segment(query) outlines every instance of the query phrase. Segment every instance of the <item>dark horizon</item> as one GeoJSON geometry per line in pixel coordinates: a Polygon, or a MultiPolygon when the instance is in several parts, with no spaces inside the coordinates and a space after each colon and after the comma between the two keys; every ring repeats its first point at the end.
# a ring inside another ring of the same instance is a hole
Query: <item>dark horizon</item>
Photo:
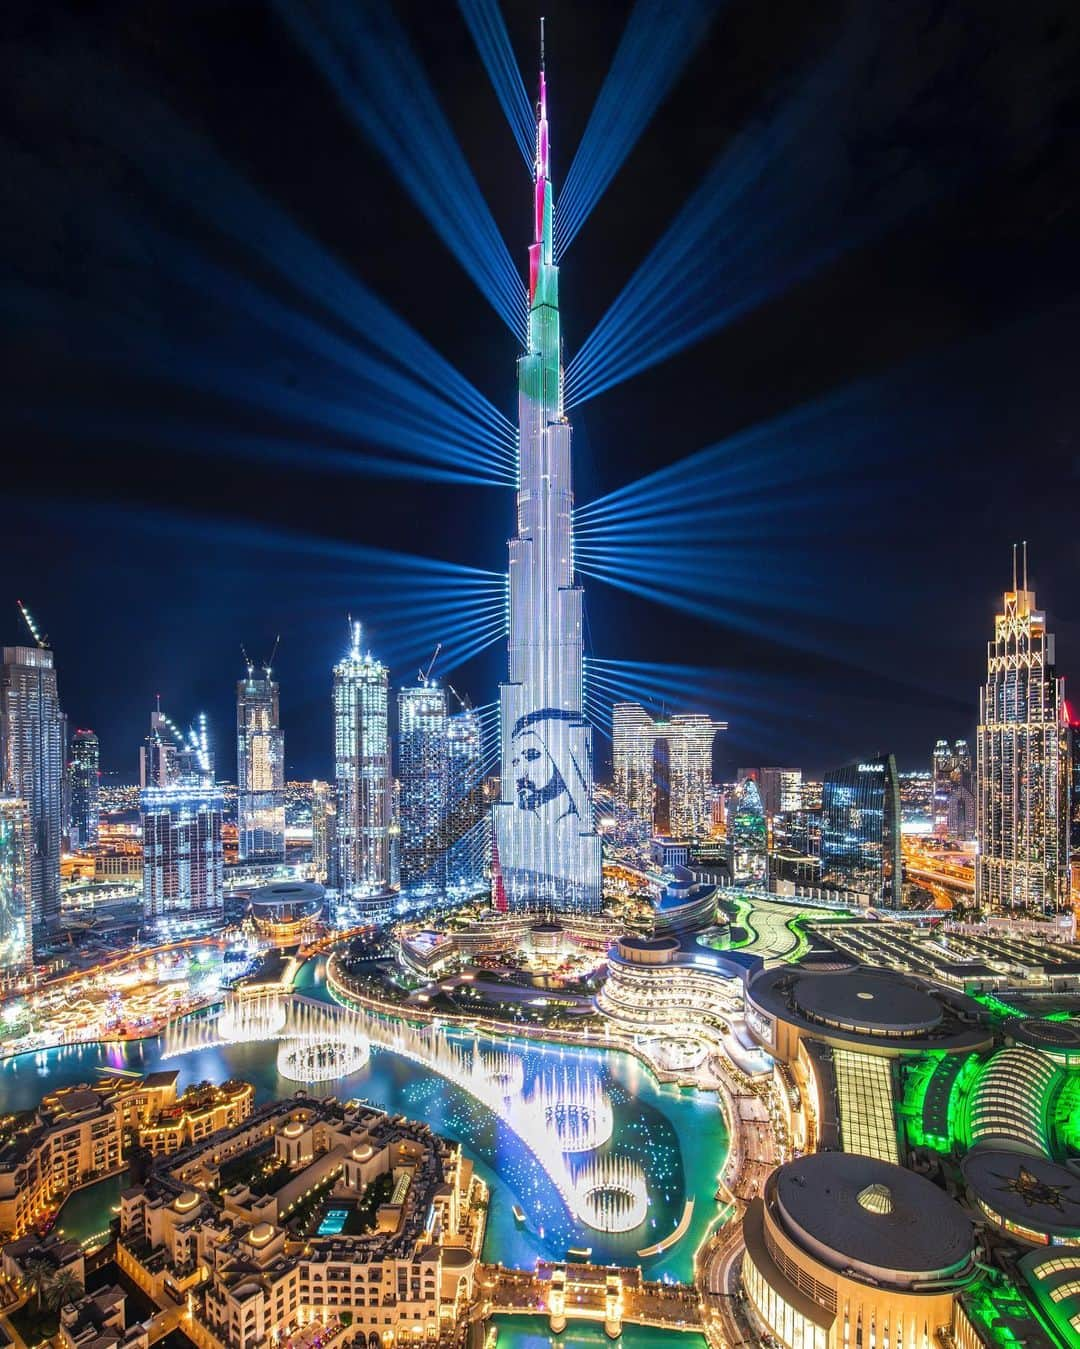
{"type": "MultiPolygon", "coordinates": [[[[928,765],[935,739],[973,738],[987,641],[1011,572],[1011,544],[1028,539],[1031,581],[1058,642],[1058,671],[1080,674],[1075,508],[1080,391],[1075,381],[1078,116],[1073,61],[1080,50],[1080,14],[1063,4],[839,4],[704,4],[691,55],[560,261],[568,366],[689,201],[687,247],[647,330],[669,323],[672,352],[571,409],[578,509],[714,446],[706,462],[666,478],[665,497],[636,496],[641,538],[619,533],[624,497],[581,548],[588,653],[615,662],[608,684],[730,721],[715,750],[720,779],[751,763],[799,766],[810,776],[878,751],[895,752],[901,772],[928,765]]],[[[344,649],[346,614],[361,618],[397,689],[443,640],[445,677],[479,706],[494,699],[506,656],[451,606],[459,578],[481,607],[505,561],[514,503],[505,487],[438,480],[376,438],[380,384],[327,353],[378,354],[377,343],[317,298],[320,260],[330,258],[428,341],[504,416],[513,420],[515,339],[430,218],[361,127],[281,16],[294,5],[39,7],[24,2],[4,16],[6,309],[7,573],[0,641],[27,645],[15,599],[23,599],[51,640],[69,724],[99,733],[103,769],[133,779],[154,696],[180,725],[207,711],[221,776],[234,781],[235,682],[243,673],[241,642],[259,663],[275,643],[289,779],[331,776],[330,669],[344,649]],[[426,571],[386,554],[436,560],[426,571]]],[[[521,279],[529,236],[529,175],[459,8],[393,6],[521,279]]],[[[556,202],[633,5],[545,5],[556,202]]],[[[537,6],[506,2],[502,8],[529,99],[533,96],[537,6]]],[[[442,454],[474,425],[434,421],[416,403],[407,409],[442,454]]],[[[640,359],[644,338],[619,352],[617,331],[595,360],[640,359]]],[[[468,194],[440,181],[447,210],[467,210],[468,194]]],[[[596,736],[598,776],[607,777],[608,744],[596,736]]]]}

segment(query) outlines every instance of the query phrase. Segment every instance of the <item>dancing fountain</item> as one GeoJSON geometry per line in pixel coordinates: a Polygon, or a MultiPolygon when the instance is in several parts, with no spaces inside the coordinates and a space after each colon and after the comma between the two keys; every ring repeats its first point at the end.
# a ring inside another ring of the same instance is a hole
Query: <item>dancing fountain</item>
{"type": "Polygon", "coordinates": [[[284,1028],[287,1014],[286,1006],[279,993],[264,990],[254,994],[242,996],[233,993],[227,994],[217,1018],[218,1031],[222,1043],[236,1043],[274,1039],[278,1038],[284,1028]]]}
{"type": "Polygon", "coordinates": [[[323,1005],[293,999],[277,1051],[277,1069],[281,1077],[311,1085],[337,1080],[360,1070],[370,1060],[370,1041],[357,1024],[356,1015],[323,1005]]]}
{"type": "Polygon", "coordinates": [[[629,1232],[641,1225],[647,1216],[648,1197],[644,1172],[639,1164],[627,1158],[609,1155],[591,1160],[575,1175],[575,1194],[578,1217],[590,1227],[603,1232],[629,1232]]]}
{"type": "Polygon", "coordinates": [[[370,1059],[370,1042],[358,1014],[337,1006],[283,995],[275,991],[261,991],[254,994],[228,993],[216,1017],[183,1020],[171,1023],[166,1031],[163,1058],[178,1056],[195,1049],[217,1045],[269,1040],[278,1040],[277,1069],[281,1076],[310,1086],[335,1080],[360,1070],[370,1059]]]}
{"type": "Polygon", "coordinates": [[[481,1051],[477,1042],[473,1041],[473,1057],[479,1068],[480,1072],[503,1088],[504,1096],[508,1098],[521,1093],[524,1083],[524,1063],[522,1057],[509,1051],[481,1051]]]}
{"type": "Polygon", "coordinates": [[[612,1137],[614,1125],[611,1103],[599,1080],[592,1074],[582,1075],[579,1068],[572,1074],[564,1067],[560,1072],[542,1075],[535,1083],[529,1098],[530,1107],[542,1115],[546,1129],[557,1142],[564,1153],[579,1153],[596,1150],[612,1137]]]}
{"type": "Polygon", "coordinates": [[[311,1085],[339,1080],[367,1064],[372,1045],[416,1062],[459,1087],[506,1125],[547,1174],[574,1217],[601,1231],[628,1232],[644,1220],[648,1199],[642,1167],[627,1159],[609,1156],[591,1161],[575,1174],[568,1156],[595,1149],[613,1136],[612,1106],[597,1077],[565,1070],[541,1076],[527,1094],[524,1085],[525,1068],[522,1056],[508,1051],[481,1051],[477,1042],[461,1047],[438,1025],[415,1026],[386,1019],[368,1011],[277,992],[248,995],[229,993],[216,1017],[171,1022],[166,1032],[163,1058],[214,1045],[276,1038],[279,1042],[277,1065],[280,1076],[311,1085]]]}

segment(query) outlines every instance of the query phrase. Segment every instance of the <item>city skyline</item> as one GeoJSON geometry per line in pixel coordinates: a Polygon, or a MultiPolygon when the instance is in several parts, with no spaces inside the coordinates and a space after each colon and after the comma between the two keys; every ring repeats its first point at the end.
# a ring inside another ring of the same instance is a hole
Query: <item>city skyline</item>
{"type": "MultiPolygon", "coordinates": [[[[1037,108],[962,169],[971,194],[948,195],[961,150],[949,137],[921,136],[903,115],[906,95],[935,124],[920,96],[931,77],[951,100],[969,96],[972,61],[987,83],[970,115],[991,126],[990,89],[1011,107],[1022,95],[987,50],[975,53],[945,26],[929,68],[897,46],[890,90],[868,88],[866,53],[841,43],[836,19],[787,8],[781,44],[744,6],[730,6],[709,29],[562,262],[575,301],[565,340],[569,362],[708,173],[773,106],[787,111],[820,60],[865,116],[852,133],[860,186],[878,191],[888,148],[930,185],[909,204],[904,228],[837,240],[839,257],[697,343],[576,407],[579,509],[717,444],[745,466],[732,518],[738,556],[715,556],[718,593],[699,616],[595,578],[589,581],[587,656],[693,667],[698,711],[729,720],[724,762],[794,762],[815,773],[886,746],[909,768],[938,737],[973,741],[981,641],[998,589],[999,559],[1016,539],[1032,539],[1034,577],[1054,619],[1066,674],[1080,637],[1071,605],[1067,505],[1075,408],[1067,366],[1069,305],[1055,251],[1069,219],[1054,115],[1063,95],[1053,45],[1024,28],[1009,37],[1039,70],[1037,108]],[[657,650],[656,636],[674,612],[685,650],[657,650]],[[750,547],[738,531],[748,505],[769,525],[750,547]],[[874,550],[902,561],[872,590],[874,550]],[[803,443],[819,469],[808,482],[792,476],[803,443]],[[1046,473],[1020,474],[1033,443],[1045,457],[1046,473]],[[776,636],[776,604],[794,616],[787,645],[776,636]],[[911,547],[914,517],[930,542],[911,547]],[[934,661],[918,657],[933,632],[934,661]],[[716,378],[718,398],[698,396],[716,378]]],[[[31,316],[9,365],[18,413],[12,588],[47,620],[74,720],[98,732],[106,770],[130,772],[119,748],[139,702],[205,708],[221,745],[231,718],[225,686],[241,641],[263,650],[280,630],[289,777],[326,776],[321,671],[334,659],[339,619],[356,612],[399,684],[441,639],[454,663],[473,644],[460,628],[426,619],[399,635],[392,612],[417,601],[354,545],[492,570],[504,540],[507,499],[495,488],[367,472],[384,446],[299,417],[301,397],[348,409],[361,394],[354,380],[303,355],[288,305],[315,305],[316,262],[331,257],[432,345],[503,418],[512,415],[512,346],[481,285],[447,262],[447,241],[409,202],[382,154],[367,146],[266,13],[247,23],[221,16],[176,43],[166,16],[158,55],[121,22],[85,51],[74,16],[50,33],[29,29],[29,59],[11,81],[18,97],[34,64],[58,88],[111,90],[85,130],[114,175],[133,161],[144,184],[123,201],[98,183],[104,235],[74,259],[72,279],[34,249],[62,210],[86,220],[78,191],[91,169],[67,108],[58,107],[59,139],[28,106],[28,151],[40,173],[12,225],[23,240],[12,258],[27,301],[45,289],[54,331],[86,332],[76,291],[98,296],[105,328],[123,275],[146,333],[132,344],[132,317],[121,304],[93,398],[31,316]],[[192,293],[217,297],[208,318],[225,365],[298,391],[292,414],[270,395],[235,410],[197,362],[186,369],[194,403],[166,378],[157,421],[144,413],[161,334],[201,335],[192,293]],[[265,76],[289,91],[298,131],[281,137],[281,168],[265,154],[265,76]],[[226,111],[192,77],[192,46],[244,94],[226,111]],[[286,284],[255,271],[276,264],[281,211],[314,247],[294,252],[286,284]],[[76,431],[33,414],[43,379],[85,413],[76,431]],[[187,170],[208,175],[209,232],[185,215],[187,170]],[[145,125],[177,151],[169,180],[133,131],[145,125]],[[70,657],[101,644],[132,653],[108,673],[70,657]],[[262,220],[263,258],[247,264],[230,252],[262,220]],[[359,176],[380,190],[342,199],[336,185],[359,176]],[[319,456],[335,447],[355,453],[347,472],[319,456]],[[68,570],[54,560],[69,547],[94,565],[68,570]],[[296,159],[315,133],[326,160],[296,159]],[[130,605],[100,604],[100,594],[130,594],[130,605]]],[[[407,5],[400,19],[419,51],[509,250],[524,231],[524,169],[457,10],[427,24],[407,5]]],[[[559,91],[555,188],[566,179],[627,10],[612,4],[589,23],[569,5],[549,14],[559,91]]],[[[487,646],[454,670],[456,686],[486,702],[502,671],[498,646],[487,646]]],[[[523,69],[534,61],[535,13],[510,5],[505,22],[523,69]]],[[[600,574],[614,541],[602,532],[581,540],[582,565],[600,574]]],[[[751,201],[724,222],[738,241],[760,233],[751,201]]],[[[764,222],[788,244],[784,203],[763,202],[764,222]]],[[[672,672],[659,677],[671,706],[684,704],[672,672]]],[[[671,505],[686,506],[687,485],[672,477],[671,505]]],[[[811,145],[829,167],[836,147],[811,145]]]]}
{"type": "Polygon", "coordinates": [[[188,1349],[527,1349],[543,1342],[797,1349],[1074,1349],[1080,1326],[1080,735],[1067,681],[1080,641],[1073,601],[1079,293],[1070,293],[1080,12],[955,1],[558,0],[545,18],[529,0],[242,0],[175,19],[170,7],[25,4],[0,58],[18,135],[1,143],[16,274],[0,293],[14,320],[6,577],[17,591],[9,645],[0,601],[0,1323],[3,1344],[188,1349]]]}

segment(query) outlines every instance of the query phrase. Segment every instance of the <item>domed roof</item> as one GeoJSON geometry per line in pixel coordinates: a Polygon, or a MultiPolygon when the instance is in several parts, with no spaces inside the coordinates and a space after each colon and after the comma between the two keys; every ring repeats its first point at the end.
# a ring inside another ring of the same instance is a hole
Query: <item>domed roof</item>
{"type": "Polygon", "coordinates": [[[972,1223],[958,1204],[929,1180],[902,1167],[858,1154],[824,1152],[809,1155],[779,1166],[768,1185],[776,1197],[779,1220],[787,1235],[813,1257],[837,1270],[853,1268],[887,1285],[906,1286],[921,1280],[945,1276],[966,1266],[972,1257],[974,1242],[972,1223]]]}

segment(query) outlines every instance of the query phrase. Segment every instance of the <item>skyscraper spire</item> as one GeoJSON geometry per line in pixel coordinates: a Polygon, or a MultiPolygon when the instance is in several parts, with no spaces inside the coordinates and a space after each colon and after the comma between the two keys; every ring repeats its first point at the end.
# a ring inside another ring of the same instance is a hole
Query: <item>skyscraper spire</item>
{"type": "Polygon", "coordinates": [[[574,584],[571,429],[563,411],[558,276],[553,249],[554,213],[542,28],[536,132],[533,239],[530,244],[528,346],[518,362],[519,408],[519,451],[516,535],[509,542],[509,679],[501,688],[502,773],[501,798],[495,807],[496,896],[514,909],[595,910],[600,904],[600,839],[593,827],[591,732],[583,717],[582,589],[574,584]]]}

